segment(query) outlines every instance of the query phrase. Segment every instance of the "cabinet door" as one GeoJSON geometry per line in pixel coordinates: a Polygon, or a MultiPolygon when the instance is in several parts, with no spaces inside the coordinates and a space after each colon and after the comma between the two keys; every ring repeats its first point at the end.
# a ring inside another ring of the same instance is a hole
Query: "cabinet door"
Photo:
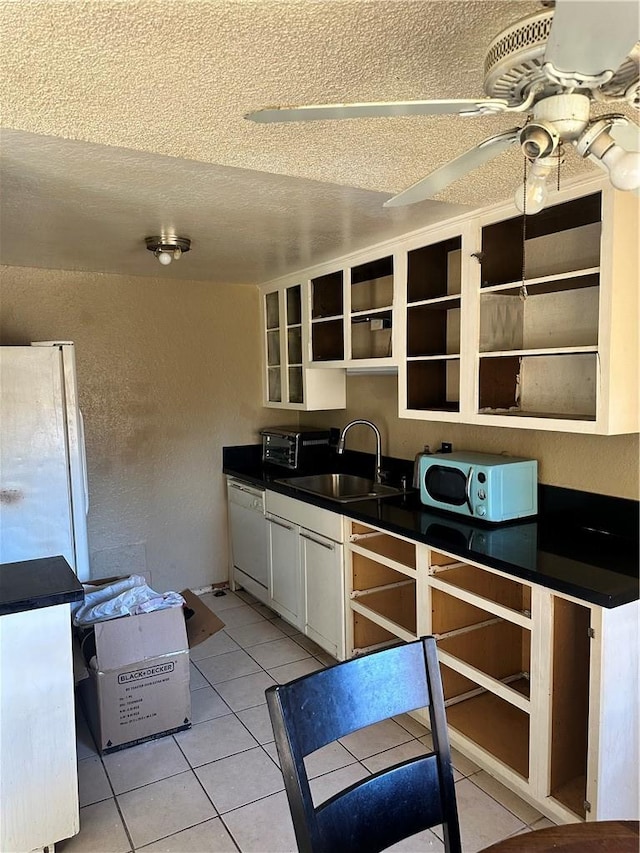
{"type": "Polygon", "coordinates": [[[343,546],[319,535],[302,529],[300,533],[300,546],[305,599],[304,632],[330,654],[340,660],[344,659],[344,594],[343,571],[343,546]]]}
{"type": "Polygon", "coordinates": [[[300,551],[299,553],[298,526],[282,519],[268,516],[269,555],[270,587],[270,606],[292,624],[301,629],[302,625],[300,551]]]}

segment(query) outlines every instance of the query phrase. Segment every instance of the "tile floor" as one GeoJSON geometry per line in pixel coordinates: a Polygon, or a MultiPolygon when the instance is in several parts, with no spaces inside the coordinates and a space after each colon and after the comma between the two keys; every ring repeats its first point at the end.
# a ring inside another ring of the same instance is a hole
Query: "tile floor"
{"type": "MultiPolygon", "coordinates": [[[[228,592],[223,596],[203,595],[207,605],[221,616],[226,628],[191,651],[192,729],[100,758],[82,715],[78,713],[78,755],[81,832],[56,846],[56,853],[228,853],[285,853],[297,850],[265,701],[264,688],[276,682],[281,683],[334,662],[322,650],[248,594],[228,592]]],[[[321,801],[348,784],[399,759],[427,750],[430,734],[407,715],[353,734],[315,753],[308,761],[314,799],[321,801]]],[[[453,760],[464,853],[473,853],[500,839],[551,823],[454,749],[453,760]]],[[[392,849],[406,853],[444,850],[437,828],[398,844],[392,849]]]]}

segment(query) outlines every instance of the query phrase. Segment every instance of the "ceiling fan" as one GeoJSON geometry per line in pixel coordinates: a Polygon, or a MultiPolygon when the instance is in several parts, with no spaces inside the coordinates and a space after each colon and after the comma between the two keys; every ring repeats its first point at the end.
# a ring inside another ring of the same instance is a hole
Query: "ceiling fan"
{"type": "Polygon", "coordinates": [[[311,105],[261,109],[246,116],[249,120],[265,123],[400,116],[455,115],[471,117],[513,112],[526,116],[525,124],[490,137],[385,202],[385,208],[406,205],[430,198],[461,177],[503,153],[513,145],[520,145],[528,168],[526,181],[516,190],[517,208],[531,214],[543,209],[546,199],[545,179],[563,161],[563,143],[572,143],[580,156],[590,158],[608,172],[611,183],[621,191],[640,188],[640,155],[631,139],[639,128],[622,113],[591,118],[591,103],[625,103],[640,108],[640,60],[639,3],[631,0],[543,0],[544,9],[515,23],[493,38],[485,59],[484,89],[488,98],[311,105]]]}

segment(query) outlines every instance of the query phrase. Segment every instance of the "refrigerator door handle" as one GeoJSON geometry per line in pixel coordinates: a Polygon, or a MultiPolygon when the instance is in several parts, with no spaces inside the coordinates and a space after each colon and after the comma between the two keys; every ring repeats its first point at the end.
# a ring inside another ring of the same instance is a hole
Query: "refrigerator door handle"
{"type": "Polygon", "coordinates": [[[86,456],[84,420],[81,410],[78,408],[79,422],[79,433],[81,452],[81,460],[84,496],[85,510],[85,514],[88,514],[89,508],[89,497],[88,478],[86,456]]]}

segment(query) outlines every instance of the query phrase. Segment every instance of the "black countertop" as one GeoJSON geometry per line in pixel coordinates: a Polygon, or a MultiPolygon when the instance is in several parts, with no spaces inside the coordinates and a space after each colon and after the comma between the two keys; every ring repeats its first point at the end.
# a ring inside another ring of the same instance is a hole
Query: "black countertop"
{"type": "Polygon", "coordinates": [[[0,564],[0,616],[83,600],[84,596],[83,587],[66,560],[61,555],[47,558],[0,564]]]}
{"type": "MultiPolygon", "coordinates": [[[[500,570],[517,577],[575,597],[590,603],[611,608],[639,599],[638,530],[638,503],[633,501],[549,486],[540,486],[538,516],[527,520],[498,525],[475,523],[449,513],[428,510],[420,503],[418,491],[410,490],[405,494],[381,500],[366,500],[341,504],[300,491],[276,481],[295,473],[262,464],[259,445],[223,448],[223,472],[247,482],[409,538],[500,570]]],[[[370,476],[374,466],[371,455],[347,451],[336,469],[370,476]]],[[[407,475],[411,483],[411,462],[386,457],[382,466],[397,476],[407,475]]]]}

